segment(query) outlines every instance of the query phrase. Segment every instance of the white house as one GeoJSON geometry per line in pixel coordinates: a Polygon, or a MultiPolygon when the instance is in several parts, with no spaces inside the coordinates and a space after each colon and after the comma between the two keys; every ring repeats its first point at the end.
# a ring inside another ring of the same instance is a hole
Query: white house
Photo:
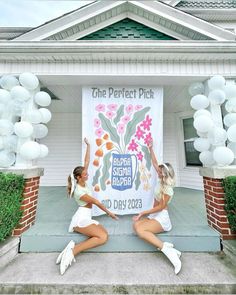
{"type": "Polygon", "coordinates": [[[66,185],[66,179],[72,168],[80,162],[82,139],[82,102],[82,87],[97,85],[110,86],[164,86],[164,161],[172,163],[177,175],[177,186],[199,189],[203,189],[202,178],[199,174],[199,169],[196,152],[192,148],[192,140],[195,136],[192,124],[193,111],[189,105],[190,98],[188,87],[193,81],[206,81],[211,75],[219,74],[230,80],[236,78],[236,2],[232,0],[197,0],[179,1],[175,0],[151,1],[142,0],[136,1],[104,1],[100,0],[89,4],[35,28],[0,28],[0,75],[11,73],[16,75],[28,71],[35,73],[39,78],[42,85],[51,91],[55,96],[50,108],[54,117],[49,124],[49,135],[41,141],[49,147],[50,155],[38,164],[46,169],[40,185],[51,186],[66,185]]]}

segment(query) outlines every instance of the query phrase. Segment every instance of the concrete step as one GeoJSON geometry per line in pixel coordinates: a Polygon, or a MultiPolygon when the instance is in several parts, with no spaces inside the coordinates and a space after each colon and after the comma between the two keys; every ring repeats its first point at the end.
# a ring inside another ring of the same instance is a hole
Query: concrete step
{"type": "MultiPolygon", "coordinates": [[[[69,200],[65,197],[66,193],[64,187],[41,187],[37,212],[36,224],[23,234],[21,238],[20,252],[55,252],[60,251],[72,238],[76,243],[84,240],[85,236],[74,233],[68,233],[68,228],[71,217],[77,209],[74,199],[69,200]]],[[[208,226],[206,216],[203,192],[189,189],[175,188],[175,196],[169,208],[169,211],[173,226],[173,228],[170,232],[160,234],[159,237],[165,241],[174,243],[176,247],[182,251],[193,252],[213,252],[220,251],[220,238],[219,234],[208,226]]],[[[119,220],[115,221],[105,215],[97,217],[93,217],[97,220],[106,228],[109,234],[109,242],[102,246],[89,251],[94,252],[147,252],[154,251],[156,249],[138,238],[135,234],[132,227],[132,215],[119,216],[119,220]]]]}
{"type": "MultiPolygon", "coordinates": [[[[77,244],[87,238],[80,234],[67,232],[68,224],[60,223],[37,223],[21,237],[20,252],[56,252],[61,251],[70,240],[74,240],[77,244]]],[[[109,237],[108,242],[104,245],[88,251],[89,252],[151,252],[157,249],[138,238],[132,230],[132,216],[127,216],[121,216],[119,221],[114,221],[104,216],[97,217],[96,219],[108,229],[109,237]]],[[[218,234],[206,225],[204,226],[197,225],[191,227],[191,232],[186,224],[185,226],[175,226],[169,233],[162,233],[158,235],[162,240],[174,243],[175,247],[181,251],[194,252],[215,252],[220,251],[220,239],[218,234]]]]}
{"type": "Polygon", "coordinates": [[[236,294],[236,280],[235,267],[227,257],[221,253],[216,254],[202,253],[185,253],[181,256],[182,264],[181,272],[177,275],[174,274],[173,267],[162,253],[157,252],[155,253],[83,253],[77,256],[76,260],[62,277],[59,272],[59,266],[55,262],[58,253],[27,253],[21,254],[7,266],[0,270],[0,293],[3,294],[236,294]]]}

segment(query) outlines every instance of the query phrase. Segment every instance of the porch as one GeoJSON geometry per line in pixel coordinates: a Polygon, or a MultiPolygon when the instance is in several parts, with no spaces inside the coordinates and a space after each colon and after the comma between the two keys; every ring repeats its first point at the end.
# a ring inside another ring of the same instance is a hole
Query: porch
{"type": "MultiPolygon", "coordinates": [[[[79,242],[85,239],[83,235],[67,232],[71,217],[77,209],[74,199],[67,199],[66,194],[66,188],[53,186],[50,187],[40,186],[36,223],[27,231],[21,236],[20,252],[59,252],[72,238],[75,242],[79,242]]],[[[219,234],[208,226],[205,207],[203,191],[177,187],[175,190],[175,196],[171,202],[169,210],[173,226],[171,232],[159,234],[160,238],[166,241],[174,243],[176,247],[182,251],[191,252],[213,252],[220,251],[221,247],[219,234]]],[[[156,249],[138,238],[132,230],[132,215],[126,215],[124,216],[119,216],[119,221],[114,221],[106,216],[94,217],[108,230],[109,236],[109,241],[104,245],[90,251],[93,252],[152,252],[156,249]]]]}

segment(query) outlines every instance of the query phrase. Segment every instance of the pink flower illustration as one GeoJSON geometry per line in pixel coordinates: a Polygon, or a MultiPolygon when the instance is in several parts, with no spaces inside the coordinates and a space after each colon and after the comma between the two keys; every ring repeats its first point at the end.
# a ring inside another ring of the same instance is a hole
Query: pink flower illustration
{"type": "Polygon", "coordinates": [[[124,124],[127,124],[130,120],[130,116],[126,115],[122,117],[121,120],[124,124]]]}
{"type": "Polygon", "coordinates": [[[126,107],[126,111],[128,114],[133,112],[133,105],[129,104],[131,105],[129,105],[126,107]]]}
{"type": "Polygon", "coordinates": [[[137,139],[140,140],[140,138],[144,138],[144,133],[142,129],[141,131],[141,129],[138,125],[136,132],[135,137],[139,138],[137,139]]]}
{"type": "Polygon", "coordinates": [[[101,123],[100,119],[96,118],[94,120],[94,127],[98,128],[98,126],[99,128],[101,123]]]}
{"type": "Polygon", "coordinates": [[[135,151],[137,151],[138,144],[136,144],[136,143],[133,138],[131,142],[129,145],[128,150],[135,151]]]}
{"type": "Polygon", "coordinates": [[[141,105],[136,105],[135,107],[135,111],[136,109],[137,111],[142,109],[144,107],[141,105]]]}
{"type": "Polygon", "coordinates": [[[112,119],[114,116],[116,114],[111,111],[107,111],[109,112],[106,112],[106,116],[110,119],[112,119]]]}
{"type": "Polygon", "coordinates": [[[104,132],[102,128],[100,128],[96,130],[95,133],[100,139],[101,137],[102,136],[104,132]]]}
{"type": "Polygon", "coordinates": [[[148,117],[150,116],[148,115],[147,114],[145,121],[144,119],[140,126],[141,126],[145,129],[143,130],[148,130],[149,132],[150,128],[151,124],[152,126],[152,119],[148,117]]]}
{"type": "Polygon", "coordinates": [[[104,112],[105,110],[105,105],[103,104],[98,104],[95,109],[96,109],[96,111],[100,112],[104,112]]]}
{"type": "Polygon", "coordinates": [[[125,125],[123,124],[118,124],[118,126],[117,130],[119,134],[123,134],[125,130],[125,125]]]}
{"type": "Polygon", "coordinates": [[[148,133],[145,138],[144,140],[145,144],[149,145],[150,141],[152,141],[152,138],[151,133],[148,133]]]}
{"type": "Polygon", "coordinates": [[[108,107],[107,108],[111,111],[116,111],[118,106],[117,104],[110,104],[106,106],[108,107]]]}
{"type": "Polygon", "coordinates": [[[143,157],[142,151],[141,153],[140,151],[137,155],[138,160],[142,161],[143,157]]]}

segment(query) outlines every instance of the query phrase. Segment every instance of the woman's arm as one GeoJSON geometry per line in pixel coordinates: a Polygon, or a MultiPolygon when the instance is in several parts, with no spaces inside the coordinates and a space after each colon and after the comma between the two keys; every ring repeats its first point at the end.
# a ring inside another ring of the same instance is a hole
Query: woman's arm
{"type": "Polygon", "coordinates": [[[153,141],[150,141],[148,146],[149,148],[151,159],[153,165],[157,173],[158,173],[159,169],[160,169],[158,163],[157,159],[153,150],[153,141]]]}
{"type": "Polygon", "coordinates": [[[86,194],[81,197],[80,196],[80,200],[81,200],[87,203],[93,204],[100,208],[102,210],[107,213],[108,216],[114,219],[118,220],[118,217],[110,211],[100,202],[95,198],[92,197],[86,194]]]}
{"type": "Polygon", "coordinates": [[[136,221],[137,221],[143,216],[154,213],[159,212],[166,208],[168,202],[170,198],[170,196],[165,194],[163,198],[158,202],[158,204],[151,209],[140,212],[138,215],[133,218],[135,222],[136,221]]]}
{"type": "Polygon", "coordinates": [[[88,138],[84,138],[84,141],[86,145],[87,145],[86,150],[84,161],[84,169],[87,170],[88,170],[89,165],[90,161],[90,145],[87,139],[88,138]]]}

